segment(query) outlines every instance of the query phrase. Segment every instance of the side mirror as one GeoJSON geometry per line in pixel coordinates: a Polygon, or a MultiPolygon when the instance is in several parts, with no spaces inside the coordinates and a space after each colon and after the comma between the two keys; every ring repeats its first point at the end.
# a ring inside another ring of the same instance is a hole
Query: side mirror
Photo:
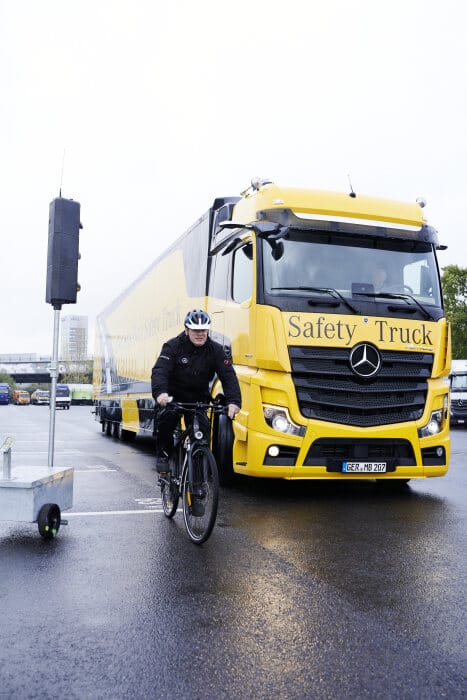
{"type": "Polygon", "coordinates": [[[275,261],[277,261],[281,259],[284,253],[284,245],[282,241],[272,241],[268,240],[268,242],[271,246],[272,250],[272,256],[275,261]]]}

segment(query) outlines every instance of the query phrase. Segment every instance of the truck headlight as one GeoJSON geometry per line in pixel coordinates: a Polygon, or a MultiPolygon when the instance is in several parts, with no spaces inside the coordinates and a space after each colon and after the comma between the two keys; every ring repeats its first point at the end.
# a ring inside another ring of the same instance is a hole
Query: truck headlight
{"type": "Polygon", "coordinates": [[[440,432],[442,428],[443,416],[443,410],[437,410],[432,412],[429,420],[427,424],[421,428],[418,429],[418,433],[419,437],[428,437],[436,434],[440,432]]]}
{"type": "Polygon", "coordinates": [[[283,433],[299,436],[304,436],[306,431],[306,427],[295,424],[291,419],[286,408],[267,405],[263,405],[263,413],[266,423],[274,430],[283,433]]]}

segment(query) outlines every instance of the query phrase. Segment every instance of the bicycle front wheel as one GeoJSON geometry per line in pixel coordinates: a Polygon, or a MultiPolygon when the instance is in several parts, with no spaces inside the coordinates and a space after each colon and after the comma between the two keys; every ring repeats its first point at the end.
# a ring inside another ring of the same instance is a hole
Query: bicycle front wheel
{"type": "Polygon", "coordinates": [[[208,447],[201,445],[196,447],[190,452],[191,470],[192,474],[190,483],[190,467],[188,460],[183,472],[182,485],[183,512],[186,529],[191,540],[197,544],[201,544],[207,540],[211,533],[216,520],[219,494],[219,480],[217,466],[214,458],[208,447]]]}

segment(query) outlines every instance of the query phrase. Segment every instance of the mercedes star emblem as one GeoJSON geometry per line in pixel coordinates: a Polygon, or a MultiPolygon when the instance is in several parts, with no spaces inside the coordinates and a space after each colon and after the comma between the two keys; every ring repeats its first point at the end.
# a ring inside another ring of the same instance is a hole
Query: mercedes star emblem
{"type": "Polygon", "coordinates": [[[351,350],[349,360],[352,371],[358,376],[364,378],[371,378],[381,369],[381,357],[379,351],[373,346],[367,343],[360,343],[351,350]]]}

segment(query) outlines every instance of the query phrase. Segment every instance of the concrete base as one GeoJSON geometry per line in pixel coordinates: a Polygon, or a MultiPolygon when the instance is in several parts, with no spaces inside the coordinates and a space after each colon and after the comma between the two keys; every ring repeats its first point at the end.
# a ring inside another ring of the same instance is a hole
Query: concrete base
{"type": "Polygon", "coordinates": [[[73,504],[73,468],[52,468],[41,466],[16,466],[11,469],[11,478],[0,479],[0,520],[36,522],[41,508],[45,503],[57,504],[61,511],[71,508],[73,504]]]}

